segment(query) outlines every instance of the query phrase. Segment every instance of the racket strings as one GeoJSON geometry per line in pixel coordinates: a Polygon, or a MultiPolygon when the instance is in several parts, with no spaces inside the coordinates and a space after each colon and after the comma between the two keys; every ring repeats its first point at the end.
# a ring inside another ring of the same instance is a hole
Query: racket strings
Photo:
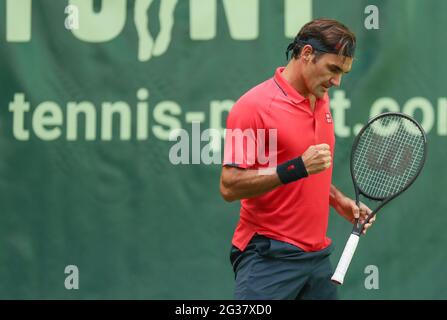
{"type": "Polygon", "coordinates": [[[357,183],[360,189],[367,195],[377,198],[385,198],[397,193],[407,186],[417,174],[423,162],[425,145],[424,135],[416,124],[406,118],[396,115],[379,118],[370,124],[363,132],[354,151],[353,158],[353,172],[357,183]]]}

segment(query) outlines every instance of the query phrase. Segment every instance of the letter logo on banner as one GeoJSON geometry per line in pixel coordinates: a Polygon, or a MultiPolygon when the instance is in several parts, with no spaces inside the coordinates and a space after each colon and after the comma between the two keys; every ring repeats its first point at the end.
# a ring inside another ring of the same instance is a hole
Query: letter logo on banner
{"type": "Polygon", "coordinates": [[[27,42],[31,40],[31,19],[32,7],[31,0],[6,0],[6,40],[9,42],[27,42]]]}
{"type": "Polygon", "coordinates": [[[79,29],[73,29],[72,31],[75,36],[79,39],[86,42],[103,42],[112,40],[120,34],[124,27],[126,20],[126,0],[101,1],[101,12],[94,12],[94,0],[70,0],[70,5],[77,7],[79,11],[79,29]]]}
{"type": "MultiPolygon", "coordinates": [[[[123,30],[127,19],[127,0],[100,1],[100,11],[94,9],[95,0],[68,0],[69,5],[65,9],[66,18],[64,23],[66,29],[70,30],[77,39],[87,42],[96,43],[110,41],[117,37],[123,30]]],[[[152,0],[134,0],[134,22],[138,37],[138,52],[137,56],[139,61],[146,61],[165,54],[172,40],[172,33],[175,20],[174,12],[179,0],[159,0],[160,6],[158,17],[160,30],[157,36],[151,35],[149,28],[149,7],[156,2],[152,0]]],[[[259,36],[260,0],[222,0],[223,7],[231,38],[239,41],[256,40],[259,36]]],[[[195,40],[210,40],[216,37],[217,21],[217,0],[189,0],[190,30],[190,39],[195,40]]],[[[31,0],[7,0],[6,5],[6,37],[8,42],[29,42],[31,38],[31,23],[32,9],[31,0]]],[[[312,0],[284,0],[284,32],[286,37],[293,39],[301,26],[312,19],[312,0]]]]}
{"type": "Polygon", "coordinates": [[[147,61],[153,56],[160,56],[166,52],[171,40],[172,31],[174,23],[174,10],[177,4],[178,0],[162,0],[160,4],[159,20],[160,24],[160,31],[158,35],[154,40],[151,35],[148,28],[148,13],[150,5],[153,3],[153,0],[135,0],[134,16],[134,20],[139,39],[138,60],[141,61],[147,61]]]}

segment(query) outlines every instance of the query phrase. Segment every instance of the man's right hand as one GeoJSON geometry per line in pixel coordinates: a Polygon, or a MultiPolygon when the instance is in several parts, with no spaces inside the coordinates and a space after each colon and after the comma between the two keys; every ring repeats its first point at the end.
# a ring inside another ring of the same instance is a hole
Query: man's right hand
{"type": "Polygon", "coordinates": [[[332,158],[330,149],[328,144],[320,144],[311,146],[303,153],[302,158],[305,167],[309,175],[318,173],[330,167],[332,162],[332,158]]]}

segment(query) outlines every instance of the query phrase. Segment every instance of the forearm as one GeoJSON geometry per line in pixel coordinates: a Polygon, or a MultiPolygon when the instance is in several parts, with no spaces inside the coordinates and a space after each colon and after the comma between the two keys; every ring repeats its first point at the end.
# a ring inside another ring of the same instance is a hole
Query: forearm
{"type": "Polygon", "coordinates": [[[230,201],[255,197],[266,193],[274,189],[282,184],[276,172],[269,174],[260,174],[258,170],[248,170],[232,169],[232,175],[226,178],[221,177],[221,193],[225,200],[230,201]]]}
{"type": "Polygon", "coordinates": [[[330,167],[331,159],[329,146],[325,144],[311,146],[305,151],[303,155],[292,159],[278,165],[273,172],[266,173],[255,170],[244,169],[228,166],[223,166],[220,184],[220,190],[221,194],[226,201],[232,201],[240,199],[256,197],[272,190],[281,185],[291,183],[306,177],[310,174],[316,174],[330,167]]]}
{"type": "Polygon", "coordinates": [[[338,212],[340,212],[340,207],[341,209],[342,202],[345,197],[345,195],[340,191],[339,191],[332,183],[330,187],[330,191],[329,204],[338,212]]]}
{"type": "Polygon", "coordinates": [[[354,207],[356,208],[355,202],[351,199],[346,196],[333,185],[331,185],[330,190],[330,197],[329,202],[331,207],[332,206],[336,211],[336,212],[349,221],[352,221],[353,217],[353,212],[355,211],[354,207]]]}

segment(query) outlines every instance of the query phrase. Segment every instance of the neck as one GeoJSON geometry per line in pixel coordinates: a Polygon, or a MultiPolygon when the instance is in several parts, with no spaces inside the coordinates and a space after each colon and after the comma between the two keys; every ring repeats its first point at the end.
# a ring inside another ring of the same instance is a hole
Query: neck
{"type": "Polygon", "coordinates": [[[282,75],[287,82],[300,94],[304,97],[307,98],[311,95],[306,86],[305,85],[302,75],[302,69],[298,62],[292,59],[285,68],[282,73],[282,75]]]}

